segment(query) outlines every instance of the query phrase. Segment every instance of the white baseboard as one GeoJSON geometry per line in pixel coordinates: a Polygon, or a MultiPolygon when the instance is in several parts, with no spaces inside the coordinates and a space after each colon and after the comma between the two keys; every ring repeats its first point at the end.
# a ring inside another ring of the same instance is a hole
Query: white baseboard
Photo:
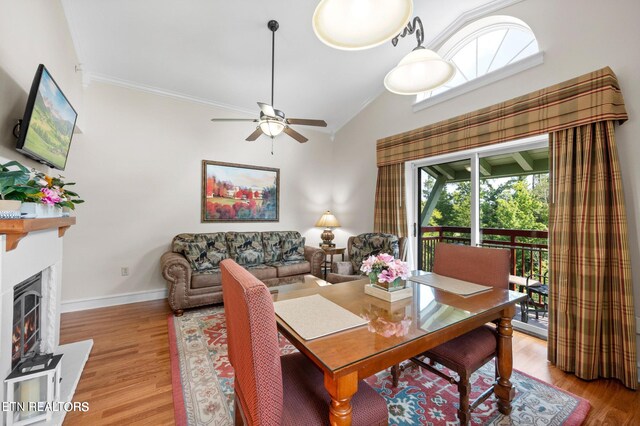
{"type": "Polygon", "coordinates": [[[168,293],[166,289],[160,289],[158,290],[151,290],[139,292],[128,293],[112,296],[105,296],[94,298],[80,299],[64,301],[61,304],[61,311],[62,313],[79,311],[98,308],[120,305],[162,299],[166,298],[168,293]]]}

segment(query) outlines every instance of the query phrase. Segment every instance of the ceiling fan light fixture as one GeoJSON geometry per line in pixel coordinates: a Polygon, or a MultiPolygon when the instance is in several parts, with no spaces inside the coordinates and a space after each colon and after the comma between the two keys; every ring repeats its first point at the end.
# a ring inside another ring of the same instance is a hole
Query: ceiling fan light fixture
{"type": "Polygon", "coordinates": [[[270,137],[274,137],[282,133],[285,127],[285,124],[278,120],[274,119],[266,118],[262,118],[259,122],[259,126],[263,133],[270,137]]]}
{"type": "Polygon", "coordinates": [[[371,48],[382,44],[390,40],[400,32],[407,24],[413,12],[413,0],[322,0],[315,9],[312,21],[313,29],[317,37],[324,43],[333,48],[344,50],[361,50],[371,48]]]}
{"type": "Polygon", "coordinates": [[[408,54],[399,62],[397,66],[386,75],[384,82],[386,89],[393,93],[403,95],[412,95],[431,90],[448,82],[455,74],[455,67],[450,62],[443,59],[434,51],[422,47],[414,50],[408,54]]]}

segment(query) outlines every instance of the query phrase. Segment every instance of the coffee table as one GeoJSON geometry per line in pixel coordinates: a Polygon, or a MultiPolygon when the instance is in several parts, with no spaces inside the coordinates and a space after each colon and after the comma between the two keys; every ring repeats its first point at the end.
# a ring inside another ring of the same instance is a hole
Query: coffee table
{"type": "Polygon", "coordinates": [[[292,277],[281,284],[276,286],[268,287],[269,291],[273,295],[274,301],[280,300],[280,295],[282,295],[295,291],[307,289],[316,289],[320,287],[332,285],[331,284],[313,275],[308,274],[301,277],[292,277]]]}

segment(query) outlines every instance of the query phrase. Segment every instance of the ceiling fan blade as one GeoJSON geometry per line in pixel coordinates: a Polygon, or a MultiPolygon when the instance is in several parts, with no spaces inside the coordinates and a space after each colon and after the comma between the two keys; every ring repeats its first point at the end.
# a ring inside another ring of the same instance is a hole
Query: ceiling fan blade
{"type": "Polygon", "coordinates": [[[301,134],[297,132],[289,127],[285,127],[283,131],[285,133],[301,143],[305,143],[309,140],[301,134]]]}
{"type": "Polygon", "coordinates": [[[212,118],[211,121],[214,122],[258,122],[258,120],[256,119],[244,119],[224,118],[212,118]]]}
{"type": "Polygon", "coordinates": [[[263,133],[260,127],[257,127],[255,131],[244,140],[248,141],[254,141],[263,133]]]}
{"type": "Polygon", "coordinates": [[[299,125],[315,126],[322,127],[327,127],[327,123],[323,120],[305,119],[288,118],[286,121],[290,124],[299,125]]]}
{"type": "Polygon", "coordinates": [[[270,117],[277,117],[276,113],[274,109],[271,105],[265,103],[259,102],[257,102],[262,112],[266,115],[270,117]]]}

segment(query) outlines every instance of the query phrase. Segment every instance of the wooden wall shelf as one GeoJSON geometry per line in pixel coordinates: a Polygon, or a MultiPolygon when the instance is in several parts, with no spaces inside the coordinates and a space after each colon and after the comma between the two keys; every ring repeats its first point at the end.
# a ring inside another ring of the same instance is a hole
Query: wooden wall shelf
{"type": "Polygon", "coordinates": [[[29,232],[43,230],[53,228],[58,228],[58,236],[62,237],[68,228],[76,223],[76,217],[56,217],[52,218],[20,219],[10,219],[0,220],[0,234],[6,234],[6,251],[10,251],[16,248],[20,240],[26,236],[29,232]]]}

